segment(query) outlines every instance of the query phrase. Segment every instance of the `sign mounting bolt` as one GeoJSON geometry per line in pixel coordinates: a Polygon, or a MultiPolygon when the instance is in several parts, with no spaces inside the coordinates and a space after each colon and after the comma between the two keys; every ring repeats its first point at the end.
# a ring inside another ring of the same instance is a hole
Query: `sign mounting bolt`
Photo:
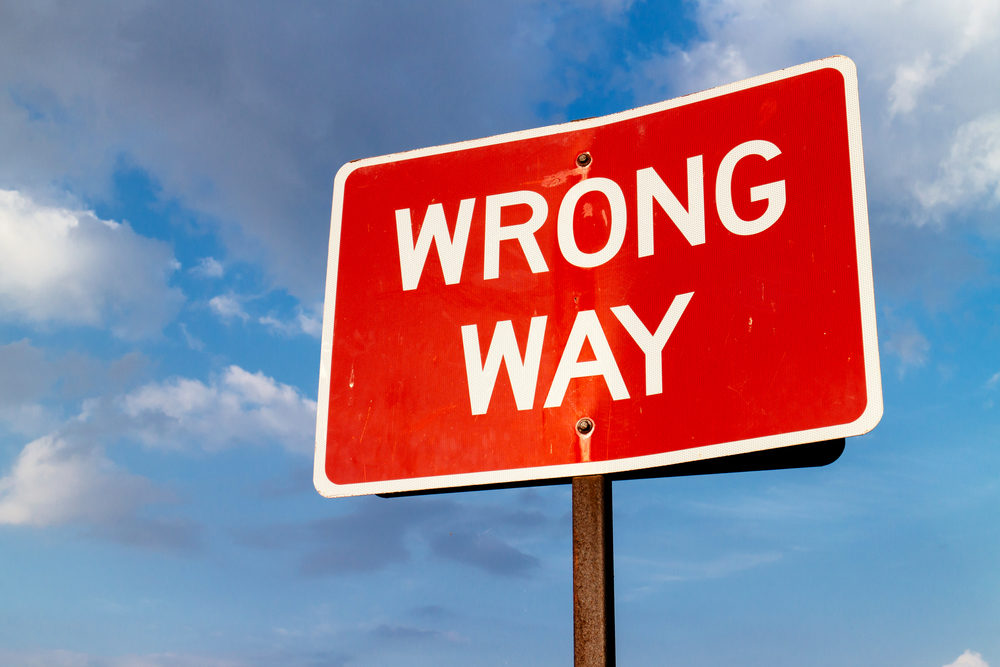
{"type": "Polygon", "coordinates": [[[590,165],[592,161],[592,158],[589,152],[584,152],[579,154],[576,158],[576,164],[580,167],[586,167],[590,165]]]}
{"type": "Polygon", "coordinates": [[[594,422],[589,418],[580,418],[576,424],[576,429],[580,436],[587,436],[591,434],[594,428],[594,422]]]}

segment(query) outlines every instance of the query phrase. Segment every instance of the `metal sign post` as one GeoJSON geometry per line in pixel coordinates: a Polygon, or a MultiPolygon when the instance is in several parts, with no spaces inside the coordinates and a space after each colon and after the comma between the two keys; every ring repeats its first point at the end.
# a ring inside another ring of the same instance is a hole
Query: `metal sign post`
{"type": "Polygon", "coordinates": [[[574,635],[574,667],[613,667],[615,662],[614,621],[614,590],[612,496],[611,479],[604,474],[572,478],[573,566],[574,635]]]}

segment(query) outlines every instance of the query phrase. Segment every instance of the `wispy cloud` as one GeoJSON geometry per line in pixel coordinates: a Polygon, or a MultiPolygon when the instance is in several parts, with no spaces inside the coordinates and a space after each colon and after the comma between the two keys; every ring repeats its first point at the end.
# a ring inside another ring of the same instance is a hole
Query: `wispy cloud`
{"type": "Polygon", "coordinates": [[[197,351],[203,351],[205,348],[205,342],[191,333],[183,322],[179,324],[179,329],[186,344],[191,349],[197,351]]]}
{"type": "Polygon", "coordinates": [[[196,265],[188,270],[195,276],[203,278],[221,278],[224,274],[224,268],[221,262],[212,257],[205,257],[200,259],[196,265]]]}
{"type": "Polygon", "coordinates": [[[623,600],[641,599],[662,588],[676,583],[720,579],[737,575],[741,573],[775,564],[785,558],[785,553],[778,550],[744,551],[687,560],[638,558],[627,555],[616,555],[616,564],[628,573],[641,572],[639,577],[620,576],[616,584],[623,600]]]}
{"type": "Polygon", "coordinates": [[[461,635],[453,631],[446,631],[406,625],[398,625],[380,624],[372,632],[373,637],[379,642],[401,643],[408,646],[421,642],[442,640],[453,643],[462,643],[466,641],[461,635]]]}
{"type": "Polygon", "coordinates": [[[940,160],[939,174],[934,180],[915,189],[918,200],[927,208],[953,208],[982,200],[993,207],[1000,203],[1000,113],[988,113],[962,125],[956,130],[948,154],[940,160]]]}
{"type": "Polygon", "coordinates": [[[432,551],[440,557],[481,568],[494,574],[509,576],[525,576],[538,567],[540,562],[537,558],[523,552],[488,532],[477,533],[440,531],[430,534],[429,540],[432,551]]]}
{"type": "Polygon", "coordinates": [[[284,319],[271,315],[260,317],[258,322],[273,332],[283,335],[293,335],[304,334],[316,338],[320,337],[322,330],[322,309],[318,307],[310,310],[300,308],[292,319],[284,319]]]}
{"type": "Polygon", "coordinates": [[[548,529],[552,520],[538,512],[482,506],[468,507],[456,501],[431,498],[406,498],[386,499],[364,498],[356,500],[354,509],[346,515],[318,521],[267,526],[238,535],[237,540],[248,546],[267,549],[306,549],[300,561],[300,573],[309,576],[335,576],[377,571],[409,561],[414,556],[410,545],[416,540],[429,545],[431,556],[451,562],[459,562],[488,574],[519,577],[529,576],[539,569],[541,561],[523,549],[521,542],[548,529]]]}
{"type": "Polygon", "coordinates": [[[991,376],[985,383],[986,388],[990,390],[997,388],[998,384],[1000,384],[1000,370],[991,376]]]}
{"type": "Polygon", "coordinates": [[[245,322],[249,319],[249,315],[245,309],[242,300],[233,294],[226,294],[216,296],[210,299],[208,303],[210,309],[218,316],[225,321],[233,320],[237,319],[245,322]]]}
{"type": "Polygon", "coordinates": [[[783,553],[776,551],[735,553],[702,561],[667,561],[655,563],[650,562],[648,573],[652,580],[664,582],[674,582],[723,578],[734,574],[777,562],[783,558],[783,553]]]}
{"type": "Polygon", "coordinates": [[[926,364],[931,348],[931,343],[912,321],[905,321],[891,331],[883,346],[887,353],[897,358],[899,362],[898,373],[902,379],[909,370],[922,367],[926,364]]]}
{"type": "Polygon", "coordinates": [[[253,319],[271,333],[283,336],[307,335],[316,338],[320,338],[322,327],[322,303],[309,308],[295,306],[293,315],[287,317],[271,313],[259,316],[250,315],[254,308],[248,306],[262,297],[254,295],[239,295],[231,292],[213,297],[208,302],[209,309],[223,321],[228,323],[233,321],[248,322],[253,319]]]}

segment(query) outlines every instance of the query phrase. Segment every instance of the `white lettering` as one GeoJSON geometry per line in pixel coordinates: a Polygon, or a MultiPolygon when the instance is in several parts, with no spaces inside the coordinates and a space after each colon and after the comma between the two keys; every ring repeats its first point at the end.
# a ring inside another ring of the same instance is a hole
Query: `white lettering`
{"type": "Polygon", "coordinates": [[[629,395],[620,371],[595,311],[587,310],[578,312],[543,407],[547,408],[561,406],[570,379],[602,375],[609,389],[613,400],[628,399],[629,395]],[[588,339],[595,354],[595,360],[583,362],[578,360],[584,344],[588,339]]]}
{"type": "Polygon", "coordinates": [[[755,220],[745,220],[739,217],[734,208],[732,198],[732,181],[733,173],[738,162],[749,155],[757,155],[769,160],[781,154],[780,149],[772,143],[764,140],[752,140],[740,144],[727,153],[720,164],[716,184],[716,200],[719,216],[724,226],[731,232],[738,235],[752,235],[764,231],[776,222],[784,210],[786,201],[785,184],[784,180],[756,186],[750,188],[750,198],[752,202],[767,200],[768,204],[763,214],[755,220]]]}
{"type": "Polygon", "coordinates": [[[499,251],[500,241],[517,239],[533,273],[546,272],[548,268],[534,235],[545,222],[548,212],[547,202],[542,195],[534,191],[524,190],[487,196],[485,208],[484,280],[499,278],[499,251]],[[531,218],[526,222],[514,225],[501,226],[501,208],[520,204],[527,205],[531,208],[531,218]]]}
{"type": "Polygon", "coordinates": [[[661,207],[692,246],[705,243],[705,218],[704,193],[703,156],[697,155],[687,159],[688,209],[684,208],[674,193],[670,190],[652,167],[636,171],[637,192],[638,258],[654,255],[653,216],[653,200],[661,207]]]}
{"type": "Polygon", "coordinates": [[[397,209],[395,213],[403,291],[414,290],[418,285],[432,242],[436,245],[438,255],[446,285],[456,284],[460,281],[465,252],[470,231],[475,199],[471,198],[461,200],[453,239],[449,232],[442,203],[429,204],[417,239],[414,243],[410,209],[397,209]]]}
{"type": "Polygon", "coordinates": [[[495,386],[501,362],[505,364],[516,404],[517,410],[529,410],[533,406],[546,323],[546,316],[531,317],[527,343],[523,362],[511,320],[497,321],[485,360],[481,358],[479,338],[477,325],[463,325],[461,329],[472,415],[486,414],[495,386]]]}
{"type": "Polygon", "coordinates": [[[655,333],[651,334],[629,305],[611,307],[611,310],[645,355],[645,370],[646,396],[658,394],[663,392],[662,361],[662,352],[664,347],[691,299],[693,292],[676,295],[657,328],[655,333]]]}
{"type": "Polygon", "coordinates": [[[591,268],[604,264],[616,255],[624,241],[626,229],[627,213],[625,198],[621,188],[613,181],[606,178],[597,177],[584,180],[573,185],[565,194],[559,208],[557,223],[557,234],[559,247],[564,257],[569,263],[582,268],[591,268]],[[574,231],[574,215],[578,201],[584,194],[595,191],[600,192],[608,199],[611,214],[609,238],[605,246],[600,250],[593,253],[586,253],[580,250],[576,242],[574,231]]]}

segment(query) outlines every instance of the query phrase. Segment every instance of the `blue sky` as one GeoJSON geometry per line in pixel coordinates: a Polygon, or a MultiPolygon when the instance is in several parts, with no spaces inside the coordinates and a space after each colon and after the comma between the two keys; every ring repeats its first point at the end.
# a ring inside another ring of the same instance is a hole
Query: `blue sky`
{"type": "Polygon", "coordinates": [[[4,3],[0,8],[0,584],[0,664],[116,667],[210,665],[569,665],[572,649],[569,488],[562,486],[402,499],[322,499],[311,486],[323,287],[333,175],[346,160],[609,113],[842,52],[858,65],[885,405],[884,420],[870,435],[849,440],[842,458],[827,468],[616,483],[614,488],[618,664],[865,665],[976,667],[1000,664],[1000,450],[997,445],[1000,385],[1000,5],[991,0],[885,2],[648,1],[510,2],[181,3],[149,1],[125,3],[4,3]]]}

